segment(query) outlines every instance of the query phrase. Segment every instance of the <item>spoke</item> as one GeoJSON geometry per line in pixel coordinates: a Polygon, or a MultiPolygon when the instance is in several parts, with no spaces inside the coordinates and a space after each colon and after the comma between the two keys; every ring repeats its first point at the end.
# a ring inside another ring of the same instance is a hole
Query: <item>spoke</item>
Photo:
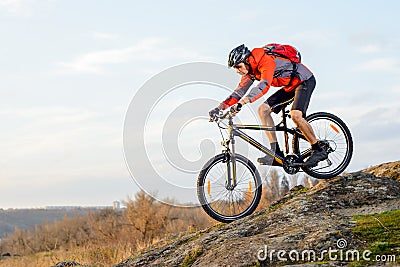
{"type": "MultiPolygon", "coordinates": [[[[326,141],[333,150],[329,155],[329,161],[325,161],[319,162],[317,166],[310,169],[314,172],[322,174],[327,174],[336,172],[342,168],[349,155],[349,137],[346,131],[338,121],[333,118],[323,116],[325,117],[315,117],[309,122],[313,129],[317,139],[321,140],[326,141]],[[338,133],[335,128],[339,130],[338,133]]],[[[304,156],[306,152],[311,149],[309,143],[301,138],[297,138],[299,153],[304,156]]]]}
{"type": "Polygon", "coordinates": [[[236,187],[232,190],[226,189],[224,184],[226,175],[225,163],[221,160],[215,164],[216,166],[212,166],[207,174],[208,179],[211,183],[212,188],[210,196],[206,192],[206,186],[203,187],[203,191],[209,206],[215,212],[223,216],[237,216],[244,212],[254,200],[257,188],[256,187],[257,186],[253,171],[243,161],[239,160],[236,161],[237,173],[237,180],[236,187]],[[254,183],[254,188],[250,192],[248,186],[249,182],[254,183]]]}
{"type": "Polygon", "coordinates": [[[218,165],[221,171],[221,174],[225,175],[226,173],[226,166],[224,171],[224,169],[223,169],[221,165],[224,165],[224,163],[220,165],[219,163],[218,165]]]}
{"type": "MultiPolygon", "coordinates": [[[[219,191],[215,195],[217,198],[220,194],[226,191],[226,188],[225,187],[223,188],[219,191]]],[[[214,194],[213,195],[214,195],[214,194]]]]}

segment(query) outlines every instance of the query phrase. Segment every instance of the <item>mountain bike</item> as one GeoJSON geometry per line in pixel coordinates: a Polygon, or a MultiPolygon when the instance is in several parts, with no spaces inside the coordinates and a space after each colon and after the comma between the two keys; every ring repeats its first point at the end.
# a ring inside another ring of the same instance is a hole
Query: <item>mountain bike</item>
{"type": "Polygon", "coordinates": [[[233,124],[234,112],[230,111],[216,115],[213,119],[218,125],[223,140],[221,144],[223,148],[222,153],[212,157],[202,168],[197,179],[197,192],[200,203],[207,214],[216,220],[222,222],[231,222],[251,214],[259,204],[262,191],[262,182],[256,167],[249,159],[235,152],[235,137],[239,137],[261,151],[272,156],[285,172],[291,175],[298,173],[300,170],[317,179],[330,179],[342,173],[350,162],[353,151],[353,143],[351,134],[345,123],[335,115],[324,112],[319,112],[309,115],[305,119],[312,127],[322,147],[328,154],[328,159],[320,162],[315,167],[308,167],[304,163],[312,152],[311,146],[298,128],[288,128],[286,121],[291,116],[286,109],[293,99],[272,107],[282,106],[282,121],[273,127],[258,125],[233,124]],[[246,134],[241,130],[258,130],[283,132],[285,143],[285,156],[281,157],[246,134]],[[289,135],[292,135],[292,154],[289,149],[289,135]],[[221,129],[226,129],[228,134],[226,139],[223,134],[221,129]]]}

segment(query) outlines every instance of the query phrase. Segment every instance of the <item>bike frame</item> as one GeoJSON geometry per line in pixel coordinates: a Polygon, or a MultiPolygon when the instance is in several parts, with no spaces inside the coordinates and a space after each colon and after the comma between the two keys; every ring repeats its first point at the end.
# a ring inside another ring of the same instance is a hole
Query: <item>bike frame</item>
{"type": "MultiPolygon", "coordinates": [[[[224,141],[223,144],[226,148],[226,153],[228,153],[231,160],[227,160],[227,187],[233,189],[236,184],[236,169],[235,146],[235,137],[237,136],[253,146],[257,149],[263,152],[272,156],[282,167],[284,163],[284,159],[268,148],[264,146],[241,130],[250,130],[279,131],[283,131],[285,140],[285,150],[286,154],[289,154],[289,146],[288,142],[289,138],[288,134],[296,135],[300,138],[306,140],[305,136],[298,129],[292,128],[287,128],[286,118],[290,116],[288,111],[286,111],[284,107],[282,110],[282,121],[273,127],[266,126],[254,125],[234,124],[232,116],[229,116],[228,120],[228,129],[229,139],[224,141]],[[232,162],[232,170],[231,172],[230,162],[232,162]],[[231,150],[229,147],[230,144],[231,150]]],[[[306,151],[302,155],[297,155],[301,160],[307,157],[311,153],[311,149],[306,151]]]]}

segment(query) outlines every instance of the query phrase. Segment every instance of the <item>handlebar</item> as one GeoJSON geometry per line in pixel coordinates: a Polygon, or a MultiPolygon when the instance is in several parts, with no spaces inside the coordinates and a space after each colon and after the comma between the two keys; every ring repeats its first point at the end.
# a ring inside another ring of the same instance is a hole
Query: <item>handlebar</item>
{"type": "Polygon", "coordinates": [[[217,122],[218,120],[225,119],[227,117],[228,117],[232,118],[235,114],[241,110],[242,106],[243,105],[239,103],[236,105],[236,109],[232,106],[229,110],[224,113],[222,110],[219,114],[215,114],[211,120],[209,121],[213,121],[217,122]]]}
{"type": "Polygon", "coordinates": [[[231,110],[226,111],[224,114],[221,110],[221,113],[216,115],[215,118],[218,119],[224,119],[229,116],[232,116],[232,114],[231,110]]]}

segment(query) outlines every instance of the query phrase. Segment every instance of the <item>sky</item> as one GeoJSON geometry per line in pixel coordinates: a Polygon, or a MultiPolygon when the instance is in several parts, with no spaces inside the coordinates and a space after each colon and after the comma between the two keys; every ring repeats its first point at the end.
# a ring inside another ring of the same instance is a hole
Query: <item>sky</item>
{"type": "MultiPolygon", "coordinates": [[[[251,49],[272,42],[292,44],[301,51],[304,64],[314,72],[318,83],[310,105],[309,112],[326,111],[336,114],[346,122],[351,130],[355,144],[354,156],[348,170],[355,171],[380,163],[399,160],[400,106],[400,35],[398,31],[400,2],[396,1],[286,1],[284,6],[277,1],[255,1],[251,3],[242,1],[157,1],[0,0],[0,152],[0,208],[19,208],[61,205],[102,206],[134,195],[140,189],[132,178],[124,158],[123,131],[127,110],[137,91],[150,79],[162,71],[180,64],[192,62],[211,62],[225,65],[229,51],[243,42],[251,49]]],[[[187,101],[207,96],[221,102],[230,92],[226,90],[214,91],[206,86],[191,86],[187,94],[172,94],[160,101],[153,111],[163,114],[187,101]]],[[[200,131],[189,129],[182,132],[179,145],[181,153],[192,160],[199,159],[204,141],[192,137],[200,131]]],[[[154,127],[145,126],[146,140],[161,137],[162,116],[155,113],[147,115],[154,127]]],[[[161,172],[166,161],[155,154],[156,169],[161,172]]],[[[209,133],[217,130],[203,123],[201,126],[206,140],[209,133]]],[[[213,107],[204,106],[204,115],[213,107]]],[[[156,152],[149,147],[149,155],[156,152]]],[[[193,184],[197,177],[193,174],[193,184]]]]}

